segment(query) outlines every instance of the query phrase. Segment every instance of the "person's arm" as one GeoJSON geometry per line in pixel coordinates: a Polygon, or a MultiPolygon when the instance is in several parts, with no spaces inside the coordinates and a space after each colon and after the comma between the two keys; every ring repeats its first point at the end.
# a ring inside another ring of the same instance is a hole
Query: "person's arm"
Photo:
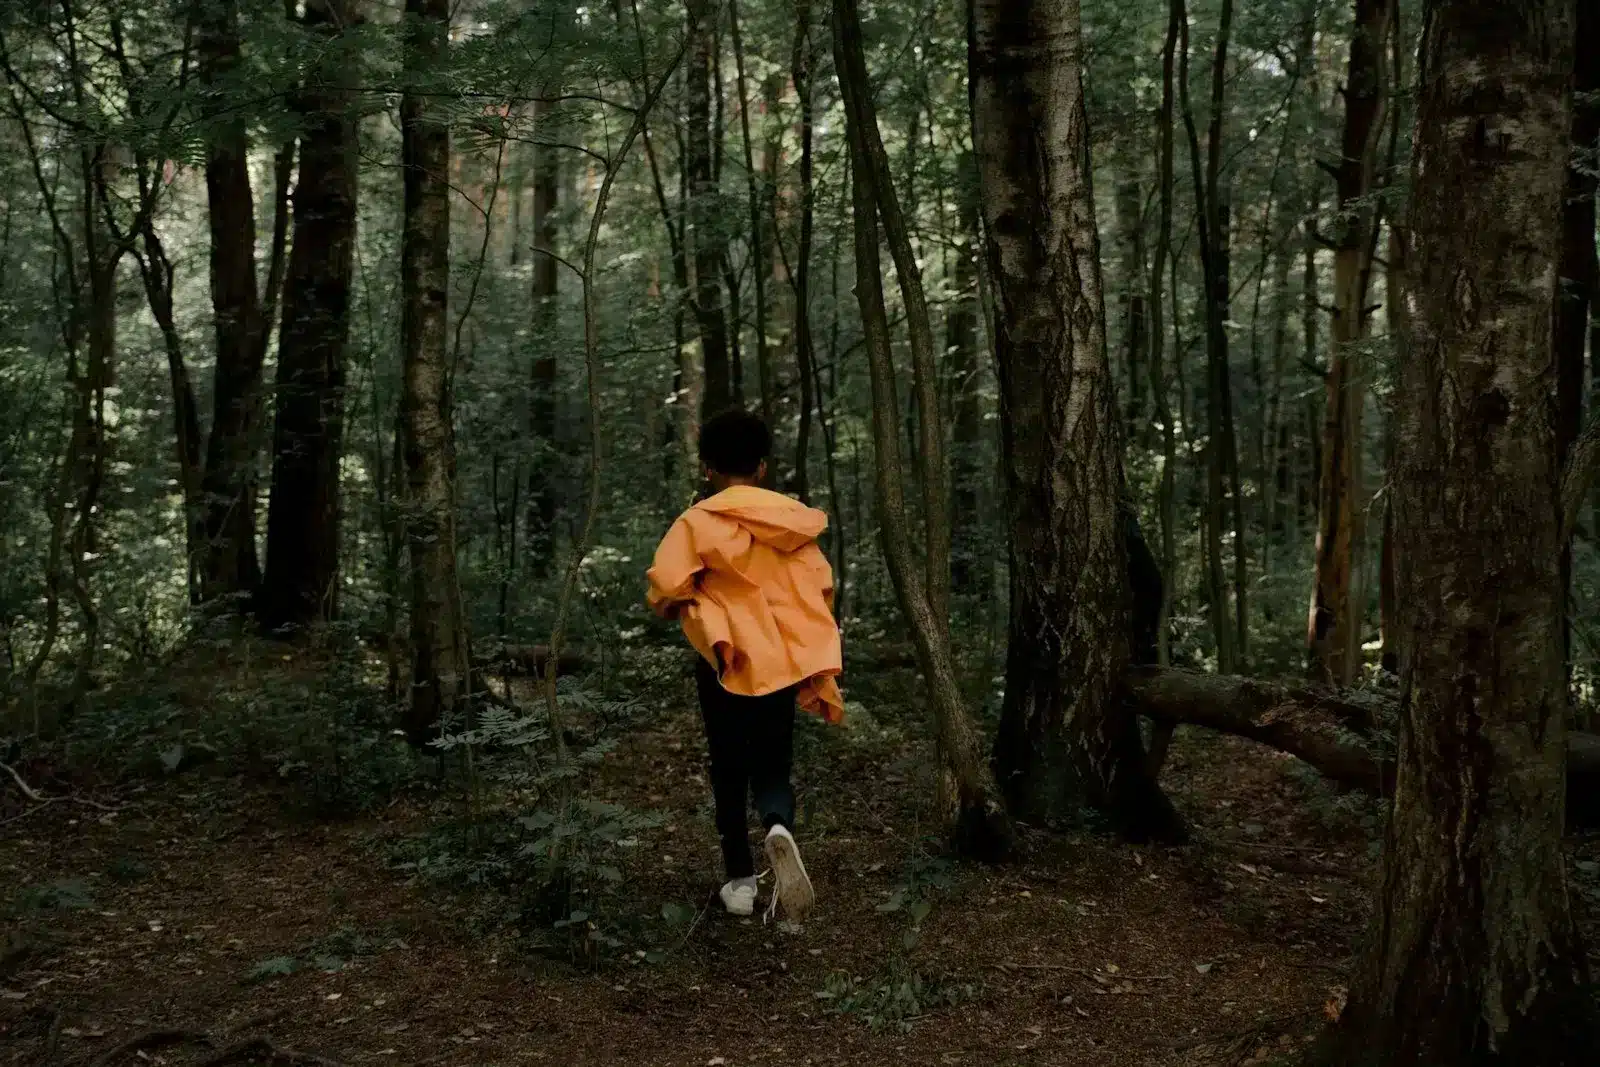
{"type": "Polygon", "coordinates": [[[653,564],[647,573],[648,586],[647,601],[652,610],[664,618],[676,618],[684,606],[694,600],[697,577],[705,567],[694,546],[692,532],[681,518],[671,528],[656,550],[653,564]]]}

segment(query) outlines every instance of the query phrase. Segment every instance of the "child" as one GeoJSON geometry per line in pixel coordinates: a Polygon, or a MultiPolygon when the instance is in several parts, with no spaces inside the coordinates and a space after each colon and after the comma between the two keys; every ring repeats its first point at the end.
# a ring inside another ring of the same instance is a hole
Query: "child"
{"type": "Polygon", "coordinates": [[[833,580],[830,565],[815,540],[827,526],[826,514],[758,486],[766,475],[772,440],[766,424],[753,414],[733,409],[706,421],[699,437],[699,456],[714,493],[682,514],[659,545],[649,575],[649,605],[661,616],[679,619],[686,637],[697,651],[696,684],[707,737],[716,821],[728,881],[719,892],[727,912],[742,916],[753,914],[757,883],[748,840],[747,797],[752,796],[766,834],[765,850],[776,879],[769,915],[778,908],[792,921],[802,920],[814,902],[814,892],[793,837],[794,797],[790,782],[795,706],[835,723],[842,720],[843,702],[835,680],[841,669],[840,635],[832,613],[833,580]]]}

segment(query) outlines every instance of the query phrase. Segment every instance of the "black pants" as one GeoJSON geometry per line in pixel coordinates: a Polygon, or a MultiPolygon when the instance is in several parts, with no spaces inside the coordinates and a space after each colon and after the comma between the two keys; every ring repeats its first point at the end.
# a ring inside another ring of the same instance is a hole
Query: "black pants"
{"type": "Polygon", "coordinates": [[[752,798],[764,829],[776,825],[793,826],[794,796],[790,781],[796,693],[794,687],[761,697],[736,696],[723,688],[714,669],[700,657],[696,660],[696,685],[707,737],[716,826],[720,840],[727,877],[731,880],[755,875],[750,848],[747,817],[749,802],[752,798]]]}

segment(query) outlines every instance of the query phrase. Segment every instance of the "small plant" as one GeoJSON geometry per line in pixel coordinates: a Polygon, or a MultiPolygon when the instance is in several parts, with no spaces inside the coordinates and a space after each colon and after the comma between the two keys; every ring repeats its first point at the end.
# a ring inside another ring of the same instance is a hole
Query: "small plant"
{"type": "Polygon", "coordinates": [[[354,959],[376,955],[385,945],[352,927],[344,926],[330,934],[309,943],[293,955],[278,955],[260,960],[247,972],[246,981],[260,982],[306,970],[316,970],[328,973],[334,973],[344,969],[354,959]]]}
{"type": "Polygon", "coordinates": [[[94,905],[87,885],[80,879],[69,879],[51,883],[28,886],[19,891],[13,899],[8,910],[13,919],[41,913],[84,910],[94,905]]]}
{"type": "Polygon", "coordinates": [[[980,994],[982,988],[976,984],[932,977],[920,973],[897,956],[879,973],[868,978],[853,977],[846,972],[835,972],[829,976],[823,989],[815,994],[834,1014],[855,1016],[875,1032],[892,1028],[907,1033],[916,1020],[937,1010],[969,1002],[980,994]]]}

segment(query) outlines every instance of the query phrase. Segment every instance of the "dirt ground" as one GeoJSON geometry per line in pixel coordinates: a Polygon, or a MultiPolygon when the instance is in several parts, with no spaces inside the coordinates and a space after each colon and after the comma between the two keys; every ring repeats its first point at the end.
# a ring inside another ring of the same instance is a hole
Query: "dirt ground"
{"type": "MultiPolygon", "coordinates": [[[[929,854],[921,749],[808,727],[800,745],[804,811],[800,839],[821,897],[818,912],[799,929],[729,918],[710,904],[718,875],[694,711],[682,704],[621,743],[588,787],[596,797],[664,813],[664,823],[626,851],[618,904],[633,917],[597,964],[531,952],[510,933],[475,925],[472,897],[423,885],[385,860],[383,844],[426,829],[459,802],[404,801],[356,821],[310,824],[287,817],[274,794],[229,778],[194,773],[143,787],[11,811],[0,830],[0,898],[42,886],[78,885],[72,906],[12,917],[0,980],[0,1064],[252,1063],[753,1065],[757,1064],[1202,1065],[1287,1062],[1330,1011],[1336,1013],[1368,900],[1373,808],[1327,792],[1291,760],[1232,739],[1181,733],[1163,781],[1195,830],[1185,848],[1125,847],[1091,832],[1026,836],[1020,859],[998,869],[941,862],[929,854]],[[882,985],[911,988],[914,1007],[879,1012],[850,994],[882,985]],[[293,968],[284,965],[320,943],[335,959],[293,968]],[[658,918],[666,904],[694,917],[669,930],[658,918]]],[[[1580,870],[1593,874],[1600,841],[1575,841],[1580,870]]],[[[1574,885],[1579,911],[1594,915],[1595,880],[1574,885]]]]}

